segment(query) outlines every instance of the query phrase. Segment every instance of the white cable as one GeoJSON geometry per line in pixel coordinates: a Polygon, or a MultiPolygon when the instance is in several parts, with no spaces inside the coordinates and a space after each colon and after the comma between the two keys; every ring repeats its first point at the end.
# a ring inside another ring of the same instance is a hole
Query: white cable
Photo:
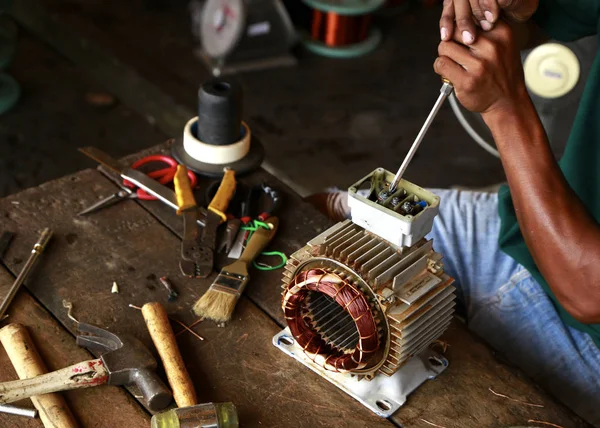
{"type": "Polygon", "coordinates": [[[499,152],[490,144],[479,135],[467,120],[460,108],[460,107],[454,93],[449,96],[449,101],[452,109],[454,113],[458,120],[466,131],[475,141],[479,145],[490,154],[498,158],[500,158],[499,152]]]}

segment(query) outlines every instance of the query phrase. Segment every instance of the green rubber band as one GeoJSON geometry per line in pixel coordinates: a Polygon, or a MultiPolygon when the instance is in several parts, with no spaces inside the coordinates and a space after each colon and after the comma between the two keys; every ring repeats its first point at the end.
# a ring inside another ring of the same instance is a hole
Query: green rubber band
{"type": "Polygon", "coordinates": [[[263,256],[277,256],[281,258],[281,263],[275,266],[264,266],[260,265],[255,261],[253,261],[253,265],[256,269],[264,271],[271,271],[279,269],[285,266],[286,265],[288,260],[286,255],[284,253],[277,251],[272,251],[270,252],[264,252],[260,254],[263,256]]]}
{"type": "Polygon", "coordinates": [[[267,229],[268,229],[272,228],[266,223],[256,220],[255,219],[254,223],[257,228],[260,227],[267,229]]]}

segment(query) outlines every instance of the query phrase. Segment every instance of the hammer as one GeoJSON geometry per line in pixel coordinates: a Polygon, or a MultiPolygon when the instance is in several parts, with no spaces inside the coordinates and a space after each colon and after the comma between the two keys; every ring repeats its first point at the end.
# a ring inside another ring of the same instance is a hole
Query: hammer
{"type": "Polygon", "coordinates": [[[78,329],[82,332],[91,334],[77,336],[77,344],[93,351],[108,351],[99,358],[82,362],[53,372],[22,380],[0,383],[0,404],[9,403],[30,397],[54,392],[94,386],[106,383],[113,385],[136,385],[141,392],[148,408],[152,411],[157,411],[165,408],[172,402],[172,394],[156,374],[157,363],[148,349],[135,337],[127,335],[118,336],[100,328],[84,323],[78,323],[78,329]]]}

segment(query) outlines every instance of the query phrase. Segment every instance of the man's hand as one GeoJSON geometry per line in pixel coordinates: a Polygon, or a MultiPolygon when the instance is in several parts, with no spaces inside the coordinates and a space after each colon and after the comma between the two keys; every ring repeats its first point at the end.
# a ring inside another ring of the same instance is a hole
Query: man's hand
{"type": "MultiPolygon", "coordinates": [[[[453,83],[457,97],[466,108],[481,113],[492,134],[501,158],[521,232],[536,265],[561,305],[576,319],[585,324],[600,324],[600,225],[590,213],[566,180],[553,155],[544,129],[526,89],[519,55],[510,26],[499,20],[494,29],[480,33],[476,41],[467,47],[456,41],[442,42],[439,47],[440,56],[434,66],[437,73],[447,78],[453,83]]],[[[461,34],[455,30],[454,39],[459,41],[461,34]]]]}
{"type": "Polygon", "coordinates": [[[454,40],[440,42],[438,49],[439,56],[433,65],[436,73],[448,79],[454,86],[456,96],[464,107],[471,111],[482,113],[484,120],[488,114],[495,111],[511,109],[528,97],[525,84],[519,52],[515,45],[510,26],[504,22],[499,21],[493,30],[480,34],[477,40],[469,46],[460,43],[460,35],[458,31],[454,34],[454,40]]]}
{"type": "Polygon", "coordinates": [[[451,39],[455,31],[460,35],[460,39],[463,43],[468,45],[474,43],[477,35],[476,28],[478,24],[483,30],[488,31],[494,28],[500,17],[501,13],[506,20],[517,22],[524,22],[528,20],[537,9],[539,0],[444,0],[443,12],[440,21],[440,33],[442,41],[447,41],[451,39]]]}

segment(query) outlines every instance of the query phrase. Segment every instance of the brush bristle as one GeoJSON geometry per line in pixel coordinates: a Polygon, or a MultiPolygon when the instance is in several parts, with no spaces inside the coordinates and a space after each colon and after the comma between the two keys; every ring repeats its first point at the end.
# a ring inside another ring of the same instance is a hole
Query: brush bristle
{"type": "Polygon", "coordinates": [[[203,318],[212,320],[219,323],[229,321],[236,305],[238,299],[237,295],[218,290],[210,289],[193,305],[193,310],[196,315],[203,318]]]}

